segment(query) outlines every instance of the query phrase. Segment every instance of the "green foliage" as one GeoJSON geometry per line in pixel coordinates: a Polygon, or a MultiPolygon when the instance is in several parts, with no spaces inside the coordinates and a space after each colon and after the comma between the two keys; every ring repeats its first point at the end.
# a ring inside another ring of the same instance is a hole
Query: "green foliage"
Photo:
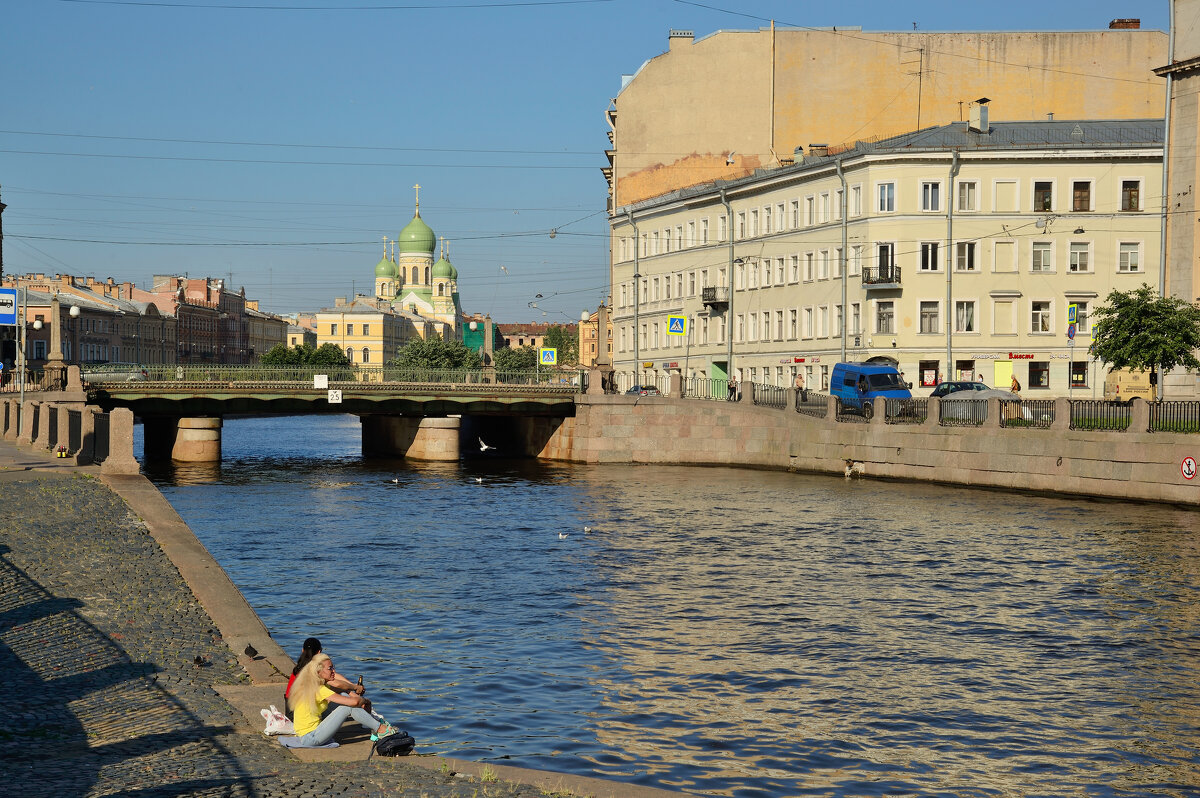
{"type": "Polygon", "coordinates": [[[334,343],[325,343],[312,352],[306,365],[329,367],[345,367],[350,365],[350,361],[346,354],[334,343]]]}
{"type": "Polygon", "coordinates": [[[494,364],[498,373],[510,373],[528,371],[533,373],[538,364],[538,352],[534,347],[526,345],[519,347],[505,347],[494,352],[494,364]]]}
{"type": "Polygon", "coordinates": [[[577,336],[572,334],[564,327],[556,325],[548,329],[543,340],[544,347],[557,349],[557,360],[559,365],[574,364],[578,362],[578,343],[577,336]]]}
{"type": "Polygon", "coordinates": [[[289,349],[285,344],[278,344],[261,357],[261,364],[265,366],[282,367],[297,367],[309,365],[316,351],[313,347],[306,345],[298,345],[289,349]]]}
{"type": "Polygon", "coordinates": [[[1112,367],[1137,371],[1155,370],[1160,365],[1166,372],[1181,365],[1190,371],[1200,370],[1200,362],[1192,352],[1200,347],[1200,309],[1175,297],[1162,297],[1148,284],[1139,288],[1124,292],[1113,290],[1106,299],[1107,305],[1097,308],[1093,315],[1094,325],[1091,352],[1112,367]]]}
{"type": "Polygon", "coordinates": [[[431,338],[427,340],[414,339],[401,348],[396,358],[387,365],[409,369],[479,369],[482,365],[482,360],[478,353],[455,340],[445,340],[438,338],[431,338]]]}

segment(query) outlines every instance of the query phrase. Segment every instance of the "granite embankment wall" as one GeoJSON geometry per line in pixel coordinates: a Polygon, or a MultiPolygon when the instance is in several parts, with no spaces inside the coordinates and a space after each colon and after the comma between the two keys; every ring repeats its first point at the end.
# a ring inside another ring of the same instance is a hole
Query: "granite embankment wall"
{"type": "Polygon", "coordinates": [[[574,419],[566,419],[544,437],[539,456],[550,459],[592,463],[658,464],[750,467],[905,480],[1192,505],[1200,505],[1200,477],[1185,480],[1180,466],[1186,456],[1200,458],[1200,435],[1136,432],[1146,429],[1146,406],[1136,401],[1129,432],[1070,430],[1066,400],[1059,400],[1051,429],[1000,427],[1000,402],[991,400],[987,422],[981,427],[940,427],[937,400],[929,400],[929,417],[923,424],[886,424],[881,400],[870,423],[836,421],[831,407],[825,418],[802,415],[792,410],[755,406],[749,400],[733,403],[659,397],[581,396],[574,419]]]}

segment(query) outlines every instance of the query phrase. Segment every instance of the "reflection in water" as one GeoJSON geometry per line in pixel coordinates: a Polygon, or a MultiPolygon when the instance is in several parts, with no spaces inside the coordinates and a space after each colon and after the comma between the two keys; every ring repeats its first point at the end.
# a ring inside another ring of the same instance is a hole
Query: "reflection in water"
{"type": "Polygon", "coordinates": [[[1197,551],[1193,513],[1153,507],[1056,500],[999,493],[724,469],[589,467],[494,460],[432,465],[361,461],[356,421],[312,418],[227,421],[219,482],[162,485],[166,494],[290,652],[309,634],[320,636],[350,674],[364,673],[384,708],[418,736],[422,750],[727,795],[1191,795],[1197,783],[1197,551]]]}

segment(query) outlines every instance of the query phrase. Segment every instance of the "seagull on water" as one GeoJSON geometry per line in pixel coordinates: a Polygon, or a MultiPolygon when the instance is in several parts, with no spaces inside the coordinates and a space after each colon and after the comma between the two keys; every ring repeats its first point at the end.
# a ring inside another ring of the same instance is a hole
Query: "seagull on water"
{"type": "Polygon", "coordinates": [[[481,483],[483,482],[483,478],[481,477],[476,477],[475,480],[476,483],[481,483]]]}
{"type": "Polygon", "coordinates": [[[496,447],[487,444],[479,437],[480,451],[485,452],[496,447]]]}
{"type": "Polygon", "coordinates": [[[584,533],[589,533],[593,531],[591,527],[589,526],[584,526],[583,529],[584,533]]]}
{"type": "Polygon", "coordinates": [[[395,484],[399,484],[400,480],[398,478],[394,478],[390,480],[390,482],[395,484]]]}
{"type": "Polygon", "coordinates": [[[557,537],[561,540],[567,539],[568,538],[568,534],[563,532],[559,532],[557,537]]]}

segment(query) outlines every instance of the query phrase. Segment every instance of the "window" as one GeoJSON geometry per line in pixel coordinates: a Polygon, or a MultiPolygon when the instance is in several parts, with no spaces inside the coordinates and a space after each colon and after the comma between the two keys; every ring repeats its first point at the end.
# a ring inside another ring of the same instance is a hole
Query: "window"
{"type": "Polygon", "coordinates": [[[1077,308],[1077,333],[1087,333],[1090,331],[1089,324],[1089,302],[1077,300],[1072,302],[1077,308]]]}
{"type": "Polygon", "coordinates": [[[737,216],[737,232],[736,234],[738,239],[745,239],[747,231],[746,222],[746,215],[744,212],[740,212],[737,216]]]}
{"type": "Polygon", "coordinates": [[[688,247],[694,247],[696,244],[696,222],[690,219],[687,223],[687,236],[686,243],[688,247]]]}
{"type": "Polygon", "coordinates": [[[1082,242],[1072,242],[1070,245],[1069,262],[1069,272],[1085,273],[1090,271],[1090,265],[1089,256],[1090,248],[1089,244],[1082,242]]]}
{"type": "Polygon", "coordinates": [[[796,309],[791,309],[789,312],[789,333],[788,337],[794,340],[798,337],[798,313],[796,309]]]}
{"type": "Polygon", "coordinates": [[[1072,361],[1070,368],[1070,387],[1075,388],[1081,387],[1084,388],[1088,387],[1088,377],[1089,365],[1088,361],[1072,361]]]}
{"type": "Polygon", "coordinates": [[[362,363],[370,363],[370,351],[367,347],[363,347],[362,352],[362,363]]]}
{"type": "Polygon", "coordinates": [[[346,336],[354,336],[354,325],[349,323],[346,326],[346,336]]]}
{"type": "Polygon", "coordinates": [[[882,213],[895,211],[895,183],[883,183],[878,185],[878,196],[877,211],[882,213]]]}
{"type": "Polygon", "coordinates": [[[823,250],[819,252],[818,269],[818,279],[828,279],[829,275],[829,268],[830,254],[829,250],[823,250]]]}
{"type": "Polygon", "coordinates": [[[939,330],[939,309],[937,301],[923,301],[919,303],[920,327],[920,332],[928,334],[937,333],[939,330]]]}
{"type": "Polygon", "coordinates": [[[784,337],[784,312],[778,309],[775,313],[775,338],[781,341],[784,337]]]}
{"type": "Polygon", "coordinates": [[[330,336],[337,336],[337,326],[339,326],[335,323],[330,325],[330,336]]]}
{"type": "Polygon", "coordinates": [[[1029,365],[1028,378],[1027,386],[1032,389],[1049,387],[1049,361],[1031,361],[1029,365]]]}
{"type": "Polygon", "coordinates": [[[958,183],[958,210],[964,212],[973,212],[977,210],[977,198],[978,184],[973,181],[963,181],[958,183]]]}
{"type": "Polygon", "coordinates": [[[793,200],[791,203],[791,227],[795,229],[800,227],[800,205],[799,200],[793,200]]]}
{"type": "Polygon", "coordinates": [[[955,331],[961,333],[971,333],[976,332],[975,321],[975,301],[956,301],[955,306],[955,331]]]}
{"type": "Polygon", "coordinates": [[[775,212],[775,222],[778,230],[783,231],[787,225],[787,218],[785,214],[785,206],[782,202],[776,205],[775,212]]]}
{"type": "Polygon", "coordinates": [[[1118,271],[1124,273],[1135,273],[1140,271],[1140,246],[1136,243],[1123,242],[1119,244],[1119,248],[1118,271]]]}
{"type": "Polygon", "coordinates": [[[1091,211],[1091,185],[1090,181],[1075,181],[1072,185],[1072,211],[1077,212],[1086,212],[1091,211]]]}
{"type": "Polygon", "coordinates": [[[759,235],[760,230],[759,221],[759,211],[755,209],[751,211],[750,216],[749,235],[752,237],[759,235]]]}
{"type": "Polygon", "coordinates": [[[921,210],[929,212],[935,212],[940,211],[940,182],[935,182],[927,181],[922,183],[921,188],[921,210]]]}
{"type": "Polygon", "coordinates": [[[743,316],[739,314],[736,317],[735,327],[736,335],[736,340],[739,342],[745,342],[745,324],[743,316]]]}
{"type": "Polygon", "coordinates": [[[877,255],[878,279],[883,282],[890,281],[893,273],[894,261],[894,245],[890,243],[877,244],[877,255]]]}
{"type": "Polygon", "coordinates": [[[706,246],[709,242],[709,218],[703,218],[700,223],[700,243],[706,246]]]}
{"type": "Polygon", "coordinates": [[[833,218],[840,221],[842,218],[842,210],[844,202],[844,193],[840,188],[834,192],[834,199],[833,218]]]}
{"type": "Polygon", "coordinates": [[[771,317],[769,312],[765,311],[761,315],[762,331],[762,340],[767,341],[771,339],[771,317]]]}
{"type": "Polygon", "coordinates": [[[1032,251],[1031,272],[1053,272],[1052,253],[1051,242],[1033,242],[1032,247],[1032,251]]]}
{"type": "Polygon", "coordinates": [[[814,253],[810,252],[805,254],[804,281],[812,281],[814,277],[814,253]]]}
{"type": "Polygon", "coordinates": [[[1033,210],[1037,212],[1053,210],[1053,183],[1050,181],[1034,181],[1033,210]]]}
{"type": "Polygon", "coordinates": [[[354,350],[351,346],[346,349],[346,356],[349,361],[353,362],[354,358],[354,350]]]}
{"type": "Polygon", "coordinates": [[[862,188],[860,184],[850,187],[849,215],[857,217],[862,215],[862,188]]]}
{"type": "Polygon", "coordinates": [[[856,276],[861,273],[861,268],[863,247],[859,244],[851,247],[851,255],[848,266],[848,276],[856,276]]]}
{"type": "Polygon", "coordinates": [[[956,250],[956,271],[976,271],[976,266],[975,254],[976,252],[976,242],[959,242],[955,244],[956,250]]]}
{"type": "Polygon", "coordinates": [[[934,271],[938,271],[938,255],[939,245],[935,242],[926,242],[920,244],[920,270],[924,272],[934,271]]]}
{"type": "Polygon", "coordinates": [[[1049,333],[1051,330],[1051,303],[1048,301],[1033,301],[1031,304],[1031,324],[1030,331],[1033,333],[1049,333]]]}
{"type": "Polygon", "coordinates": [[[655,255],[659,254],[659,247],[660,235],[658,231],[654,231],[651,235],[652,246],[651,247],[651,255],[655,255]]]}
{"type": "Polygon", "coordinates": [[[762,235],[770,235],[772,231],[772,210],[770,206],[768,206],[763,209],[763,220],[762,235]]]}
{"type": "Polygon", "coordinates": [[[728,220],[726,216],[718,217],[718,241],[726,241],[728,238],[728,220]]]}
{"type": "Polygon", "coordinates": [[[776,284],[783,285],[785,281],[785,273],[784,258],[781,257],[776,259],[776,267],[775,280],[776,284]]]}
{"type": "Polygon", "coordinates": [[[835,336],[839,336],[843,333],[844,317],[844,306],[839,304],[834,306],[834,328],[833,333],[835,336]]]}
{"type": "Polygon", "coordinates": [[[831,216],[830,209],[830,194],[826,192],[821,194],[819,200],[819,222],[824,223],[830,220],[831,216]]]}
{"type": "Polygon", "coordinates": [[[803,309],[803,338],[813,338],[813,309],[809,307],[803,309]]]}
{"type": "Polygon", "coordinates": [[[890,334],[894,332],[894,302],[890,301],[878,301],[876,308],[876,333],[881,334],[890,334]]]}
{"type": "Polygon", "coordinates": [[[789,259],[789,264],[790,282],[794,283],[799,281],[799,255],[792,255],[789,259]]]}
{"type": "Polygon", "coordinates": [[[861,310],[860,303],[855,302],[851,304],[851,327],[849,331],[851,333],[857,335],[861,333],[861,310]]]}
{"type": "Polygon", "coordinates": [[[1140,180],[1123,180],[1121,191],[1121,211],[1140,211],[1140,180]]]}
{"type": "Polygon", "coordinates": [[[804,225],[810,225],[815,224],[815,198],[811,196],[805,198],[805,212],[804,225]]]}

